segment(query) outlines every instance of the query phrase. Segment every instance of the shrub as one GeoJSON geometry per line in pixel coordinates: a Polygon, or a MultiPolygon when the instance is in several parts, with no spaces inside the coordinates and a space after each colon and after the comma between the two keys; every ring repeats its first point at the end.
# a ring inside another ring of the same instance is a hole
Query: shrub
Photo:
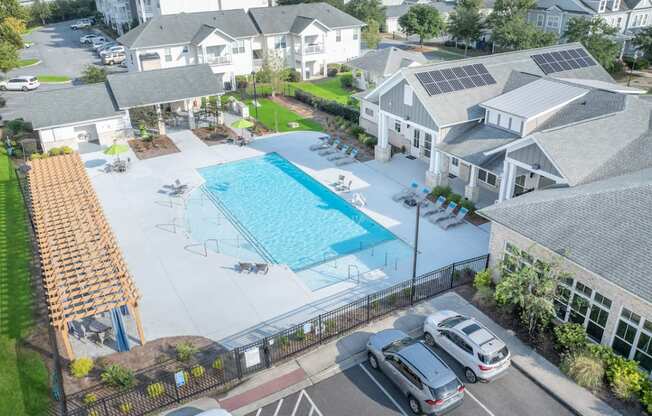
{"type": "MultiPolygon", "coordinates": [[[[359,110],[357,108],[341,104],[335,101],[322,99],[300,89],[296,89],[294,92],[294,97],[298,100],[308,105],[319,109],[330,114],[341,117],[342,119],[357,124],[360,114],[359,110]]],[[[343,123],[337,123],[340,125],[343,123]]]]}
{"type": "Polygon", "coordinates": [[[6,100],[5,98],[0,96],[0,108],[2,108],[6,106],[6,100]]]}
{"type": "Polygon", "coordinates": [[[477,273],[474,278],[473,285],[476,289],[487,288],[491,286],[492,282],[491,271],[488,269],[486,269],[477,273]]]}
{"type": "Polygon", "coordinates": [[[442,196],[448,199],[452,193],[452,190],[450,186],[436,186],[432,189],[431,194],[436,198],[442,196]]]}
{"type": "Polygon", "coordinates": [[[351,74],[345,74],[340,77],[340,83],[343,88],[348,89],[352,88],[353,86],[353,78],[351,74]]]}
{"type": "Polygon", "coordinates": [[[377,138],[366,134],[362,134],[358,136],[358,140],[363,144],[369,147],[374,147],[377,143],[377,138]]]}
{"type": "Polygon", "coordinates": [[[617,358],[607,369],[606,373],[611,389],[615,396],[622,400],[630,400],[641,391],[646,380],[646,376],[639,370],[638,365],[635,361],[626,359],[617,355],[617,358]]]}
{"type": "Polygon", "coordinates": [[[462,207],[467,209],[470,213],[474,213],[476,209],[474,202],[465,198],[461,200],[459,205],[462,207]]]}
{"type": "Polygon", "coordinates": [[[579,353],[577,354],[570,354],[565,357],[561,366],[562,370],[568,374],[575,382],[581,386],[591,390],[596,390],[602,386],[605,372],[603,362],[598,358],[586,353],[579,353]]]}
{"type": "Polygon", "coordinates": [[[180,361],[185,362],[191,359],[193,355],[197,353],[199,349],[195,345],[190,342],[182,342],[177,344],[175,348],[176,349],[177,359],[180,361]]]}
{"type": "Polygon", "coordinates": [[[90,410],[87,414],[87,416],[100,416],[100,415],[99,411],[95,410],[90,410]]]}
{"type": "Polygon", "coordinates": [[[202,377],[205,373],[205,371],[204,367],[200,365],[197,365],[191,368],[191,373],[193,377],[198,378],[202,377]]]}
{"type": "Polygon", "coordinates": [[[329,319],[324,322],[324,328],[326,332],[331,333],[336,331],[336,321],[333,319],[329,319]]]}
{"type": "Polygon", "coordinates": [[[336,68],[328,68],[327,71],[327,76],[330,77],[334,77],[336,76],[338,72],[336,68]]]}
{"type": "Polygon", "coordinates": [[[57,147],[53,148],[52,148],[48,151],[48,155],[51,156],[57,156],[62,154],[63,153],[61,149],[57,147]]]}
{"type": "Polygon", "coordinates": [[[342,72],[350,72],[353,70],[350,67],[345,64],[341,64],[339,68],[339,71],[342,72]]]}
{"type": "Polygon", "coordinates": [[[575,323],[565,323],[555,327],[553,331],[556,345],[559,351],[563,353],[575,353],[584,349],[587,342],[587,337],[586,332],[582,325],[575,323]]]}
{"type": "Polygon", "coordinates": [[[93,393],[88,393],[83,396],[83,400],[84,405],[91,405],[97,402],[97,396],[93,393]]]}
{"type": "Polygon", "coordinates": [[[406,298],[411,298],[412,287],[407,287],[402,290],[402,296],[406,298]]]}
{"type": "Polygon", "coordinates": [[[149,385],[146,390],[147,390],[147,396],[150,398],[155,398],[160,396],[164,394],[165,390],[164,384],[160,382],[156,382],[149,385]]]}
{"type": "Polygon", "coordinates": [[[651,387],[649,382],[648,382],[646,383],[645,384],[643,391],[642,389],[640,400],[643,407],[647,413],[652,414],[652,387],[651,387]]]}
{"type": "Polygon", "coordinates": [[[287,81],[292,82],[299,82],[300,80],[300,73],[297,71],[293,69],[289,69],[287,75],[287,81]]]}
{"type": "Polygon", "coordinates": [[[454,202],[459,206],[463,198],[460,194],[455,193],[451,193],[449,196],[449,201],[454,202]]]}
{"type": "Polygon", "coordinates": [[[285,347],[289,344],[289,340],[288,336],[280,336],[279,339],[279,344],[281,347],[285,347]]]}
{"type": "Polygon", "coordinates": [[[32,153],[30,156],[30,160],[38,160],[47,158],[47,154],[36,153],[32,153]]]}
{"type": "Polygon", "coordinates": [[[304,328],[300,328],[296,330],[294,334],[295,339],[296,339],[300,341],[304,340],[306,336],[305,335],[305,331],[302,329],[304,328]]]}
{"type": "Polygon", "coordinates": [[[392,294],[388,297],[388,301],[390,305],[395,305],[398,299],[397,295],[396,294],[392,294]]]}
{"type": "Polygon", "coordinates": [[[71,147],[67,146],[63,146],[62,148],[61,146],[62,153],[67,155],[68,154],[72,154],[74,151],[71,147]]]}
{"type": "Polygon", "coordinates": [[[131,403],[127,402],[124,402],[120,404],[119,409],[122,414],[128,414],[132,411],[133,407],[131,403]]]}
{"type": "Polygon", "coordinates": [[[113,387],[120,388],[129,388],[133,386],[135,382],[135,379],[132,371],[131,370],[116,364],[112,364],[107,366],[101,376],[102,381],[113,387]]]}
{"type": "Polygon", "coordinates": [[[82,378],[87,376],[93,368],[94,366],[93,360],[90,358],[79,358],[72,361],[70,365],[70,371],[72,375],[76,378],[82,378]]]}
{"type": "Polygon", "coordinates": [[[361,135],[361,134],[365,134],[365,130],[361,127],[359,125],[355,125],[350,129],[350,133],[354,136],[357,137],[361,135]]]}
{"type": "Polygon", "coordinates": [[[236,75],[236,88],[239,89],[246,89],[249,83],[247,76],[242,75],[238,75],[237,77],[236,75]]]}

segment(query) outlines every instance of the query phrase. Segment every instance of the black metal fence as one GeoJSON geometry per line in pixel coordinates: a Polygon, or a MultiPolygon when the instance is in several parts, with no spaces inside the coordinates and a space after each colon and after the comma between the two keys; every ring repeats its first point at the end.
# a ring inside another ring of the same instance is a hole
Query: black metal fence
{"type": "Polygon", "coordinates": [[[233,384],[244,378],[285,360],[299,353],[394,311],[435,296],[445,291],[471,282],[476,273],[487,268],[489,256],[485,255],[453,264],[379,291],[286,329],[274,335],[230,351],[201,350],[189,364],[171,360],[135,374],[139,384],[128,390],[116,391],[101,385],[66,397],[69,416],[140,416],[179,403],[209,390],[229,388],[233,384]]]}

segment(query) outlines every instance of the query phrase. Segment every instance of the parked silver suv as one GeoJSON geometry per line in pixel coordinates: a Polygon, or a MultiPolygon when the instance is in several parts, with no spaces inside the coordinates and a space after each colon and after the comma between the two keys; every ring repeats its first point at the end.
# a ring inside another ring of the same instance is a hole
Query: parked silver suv
{"type": "Polygon", "coordinates": [[[388,378],[392,380],[407,398],[411,409],[416,414],[422,413],[440,415],[448,412],[461,405],[464,397],[464,385],[450,368],[429,348],[421,341],[410,337],[402,331],[394,329],[388,329],[371,336],[367,344],[369,362],[372,368],[381,370],[388,378]]]}

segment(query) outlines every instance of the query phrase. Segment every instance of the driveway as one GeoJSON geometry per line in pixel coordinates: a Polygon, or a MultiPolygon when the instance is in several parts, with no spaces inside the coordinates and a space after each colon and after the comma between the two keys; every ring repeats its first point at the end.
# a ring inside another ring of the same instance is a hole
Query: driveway
{"type": "MultiPolygon", "coordinates": [[[[21,50],[21,59],[38,59],[42,61],[37,65],[24,68],[18,68],[9,72],[6,77],[22,75],[59,75],[71,77],[73,86],[81,83],[79,79],[86,65],[93,64],[100,65],[100,61],[91,48],[80,45],[79,38],[85,34],[93,33],[93,30],[83,30],[73,31],[69,26],[72,21],[67,21],[45,26],[25,36],[25,40],[32,43],[32,47],[21,50]]],[[[0,109],[0,114],[4,120],[8,120],[21,117],[27,118],[25,114],[29,111],[26,102],[26,97],[34,92],[20,92],[12,91],[1,93],[7,100],[7,107],[0,109]]],[[[38,91],[70,87],[70,84],[42,84],[38,91]]],[[[110,72],[125,71],[116,67],[107,67],[110,72]]]]}

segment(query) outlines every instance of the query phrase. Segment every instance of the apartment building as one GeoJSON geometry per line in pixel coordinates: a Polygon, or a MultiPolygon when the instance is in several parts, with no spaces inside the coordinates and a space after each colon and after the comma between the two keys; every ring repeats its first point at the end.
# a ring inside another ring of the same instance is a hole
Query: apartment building
{"type": "Polygon", "coordinates": [[[360,55],[360,30],[365,23],[325,3],[312,3],[250,9],[246,12],[242,9],[157,16],[140,25],[118,39],[128,50],[127,65],[130,71],[140,71],[206,63],[210,65],[214,73],[221,75],[226,90],[235,87],[235,76],[249,74],[262,66],[266,57],[276,57],[283,60],[286,66],[297,70],[303,79],[325,77],[327,65],[331,63],[345,62],[360,55]]]}

